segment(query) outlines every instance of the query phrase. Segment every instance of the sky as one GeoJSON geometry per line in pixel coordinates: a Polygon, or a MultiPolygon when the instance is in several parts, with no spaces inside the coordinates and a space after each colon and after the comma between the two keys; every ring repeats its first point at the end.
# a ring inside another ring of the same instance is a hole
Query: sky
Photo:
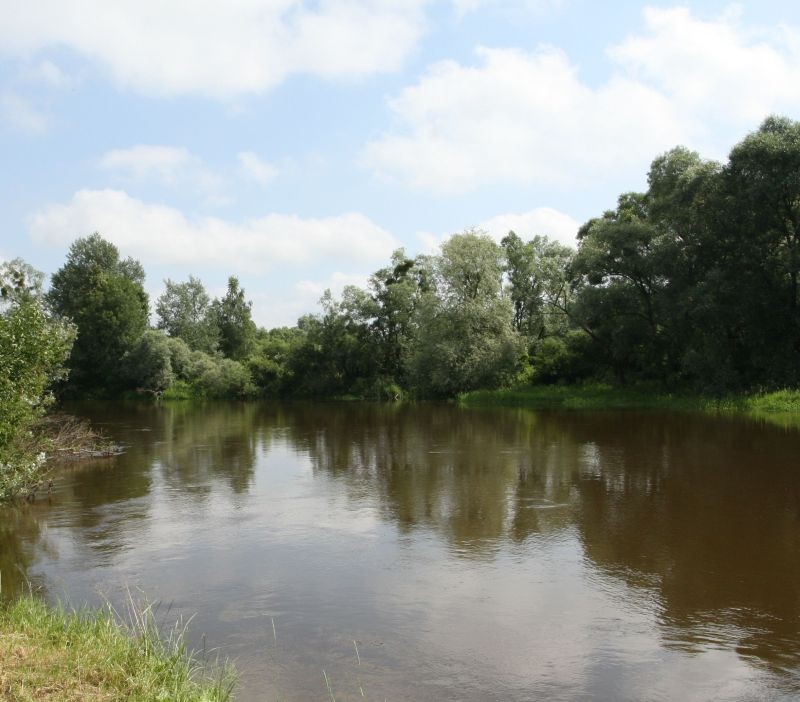
{"type": "Polygon", "coordinates": [[[614,206],[619,193],[645,189],[648,164],[660,153],[681,144],[717,161],[772,112],[800,119],[800,3],[772,0],[734,4],[710,0],[680,4],[568,0],[141,0],[0,0],[0,260],[19,256],[50,275],[63,264],[71,241],[96,231],[144,264],[151,301],[163,291],[163,281],[201,277],[212,295],[223,295],[228,275],[240,278],[259,326],[292,325],[301,314],[315,311],[324,289],[364,283],[401,246],[408,254],[433,253],[445,237],[475,226],[499,240],[510,228],[526,239],[541,233],[570,244],[580,224],[614,206]]]}

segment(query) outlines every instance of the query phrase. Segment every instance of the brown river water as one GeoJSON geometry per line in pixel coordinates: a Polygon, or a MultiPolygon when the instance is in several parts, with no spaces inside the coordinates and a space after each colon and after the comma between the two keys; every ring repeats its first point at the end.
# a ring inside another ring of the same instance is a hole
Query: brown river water
{"type": "Polygon", "coordinates": [[[20,591],[29,580],[53,600],[122,606],[129,590],[159,602],[165,620],[191,616],[190,637],[234,661],[239,673],[238,700],[466,700],[800,700],[800,432],[750,420],[650,412],[552,413],[502,409],[465,409],[450,405],[187,403],[168,405],[83,405],[72,410],[89,417],[128,450],[119,457],[70,466],[58,476],[51,498],[0,512],[0,566],[4,594],[20,591]]]}

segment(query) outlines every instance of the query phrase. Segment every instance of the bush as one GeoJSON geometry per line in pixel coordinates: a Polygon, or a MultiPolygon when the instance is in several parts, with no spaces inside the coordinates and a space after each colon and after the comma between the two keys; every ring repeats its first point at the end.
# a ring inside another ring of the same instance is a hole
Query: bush
{"type": "Polygon", "coordinates": [[[252,383],[249,371],[239,362],[224,358],[218,360],[210,366],[205,368],[195,382],[195,386],[199,389],[204,396],[217,398],[230,397],[246,397],[254,394],[255,389],[252,383]]]}
{"type": "Polygon", "coordinates": [[[14,304],[0,314],[0,431],[0,500],[9,499],[36,481],[44,461],[43,449],[32,432],[33,423],[41,417],[52,400],[49,389],[52,383],[64,377],[63,364],[69,354],[75,335],[72,327],[47,315],[41,303],[33,299],[26,299],[14,304]]]}
{"type": "Polygon", "coordinates": [[[169,340],[163,332],[151,329],[146,331],[123,358],[123,367],[125,376],[132,387],[153,392],[162,392],[171,385],[174,376],[171,361],[171,351],[169,340]]]}
{"type": "Polygon", "coordinates": [[[173,372],[176,378],[182,380],[188,380],[192,352],[190,348],[184,340],[176,337],[168,337],[167,340],[170,356],[170,364],[173,372]]]}

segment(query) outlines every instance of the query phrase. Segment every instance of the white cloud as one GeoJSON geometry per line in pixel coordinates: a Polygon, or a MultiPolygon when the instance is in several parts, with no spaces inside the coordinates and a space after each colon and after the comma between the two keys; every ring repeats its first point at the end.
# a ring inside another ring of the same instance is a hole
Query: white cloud
{"type": "Polygon", "coordinates": [[[319,301],[326,289],[330,289],[334,296],[340,296],[346,285],[356,285],[362,288],[366,286],[369,276],[365,274],[355,274],[338,271],[321,280],[313,280],[303,279],[283,288],[278,292],[264,291],[251,294],[249,288],[247,297],[253,301],[253,317],[258,325],[267,328],[286,326],[293,326],[302,315],[320,312],[319,301]]]}
{"type": "Polygon", "coordinates": [[[685,114],[687,119],[722,120],[746,123],[761,119],[769,112],[781,109],[797,108],[800,104],[800,34],[786,26],[760,37],[758,32],[748,32],[739,25],[737,13],[730,13],[713,21],[703,21],[694,17],[687,7],[665,8],[650,7],[644,10],[646,32],[639,36],[633,36],[609,50],[609,55],[632,76],[651,83],[670,97],[685,114]]]}
{"type": "Polygon", "coordinates": [[[121,86],[149,95],[197,94],[225,98],[262,92],[282,82],[289,74],[304,73],[333,79],[358,77],[399,68],[424,31],[424,0],[322,0],[313,3],[300,0],[248,0],[198,3],[187,0],[71,0],[40,0],[28,4],[7,0],[0,5],[0,52],[24,58],[38,51],[65,46],[99,64],[121,86]]]}
{"type": "Polygon", "coordinates": [[[216,201],[222,200],[223,179],[203,164],[202,160],[185,148],[153,145],[138,145],[130,148],[111,150],[104,154],[99,161],[100,168],[110,171],[114,171],[131,180],[153,183],[170,187],[177,187],[183,184],[188,184],[199,189],[216,201]]]}
{"type": "Polygon", "coordinates": [[[0,94],[0,115],[4,121],[16,130],[31,134],[40,134],[46,131],[50,125],[50,120],[48,116],[33,105],[29,100],[14,92],[8,91],[0,94]]]}
{"type": "Polygon", "coordinates": [[[576,235],[581,223],[568,215],[555,209],[547,207],[540,207],[527,212],[502,214],[491,218],[479,224],[478,228],[486,231],[498,241],[512,230],[526,241],[536,235],[545,235],[563,244],[576,247],[576,235]]]}
{"type": "Polygon", "coordinates": [[[467,191],[487,183],[566,183],[598,177],[606,170],[641,169],[642,162],[685,137],[668,100],[654,89],[618,76],[595,90],[581,81],[564,52],[545,47],[534,52],[480,48],[477,52],[480,64],[468,67],[449,60],[432,65],[417,84],[406,88],[390,105],[402,128],[371,143],[366,147],[365,162],[385,176],[396,177],[412,185],[445,193],[467,191]]]}
{"type": "Polygon", "coordinates": [[[250,151],[240,152],[237,156],[241,171],[246,178],[255,182],[262,186],[268,185],[278,174],[278,169],[271,164],[264,161],[256,154],[250,151]]]}
{"type": "MultiPolygon", "coordinates": [[[[550,207],[539,207],[527,212],[501,214],[480,222],[473,228],[479,231],[488,233],[498,243],[512,230],[524,240],[528,240],[537,235],[544,235],[563,244],[576,247],[576,236],[580,223],[565,213],[550,207]]],[[[418,232],[417,236],[424,254],[438,254],[441,246],[452,234],[438,235],[428,232],[418,232]]]]}
{"type": "Polygon", "coordinates": [[[486,184],[576,184],[603,177],[610,171],[621,177],[644,174],[651,159],[661,151],[682,143],[719,156],[733,135],[753,126],[770,112],[800,110],[800,33],[784,26],[763,34],[745,32],[733,12],[711,21],[697,20],[686,7],[644,10],[644,31],[607,50],[616,70],[607,81],[595,87],[580,78],[578,69],[562,51],[544,46],[529,52],[514,49],[478,48],[475,66],[445,60],[430,66],[417,83],[406,88],[388,104],[396,119],[395,128],[367,145],[363,160],[381,176],[439,192],[465,192],[486,184]]]}
{"type": "Polygon", "coordinates": [[[560,6],[564,0],[451,0],[457,15],[460,17],[485,7],[496,7],[506,11],[513,11],[520,10],[529,12],[532,11],[540,11],[560,6]]]}
{"type": "Polygon", "coordinates": [[[335,272],[325,280],[321,281],[301,280],[295,286],[296,290],[310,298],[313,297],[315,302],[319,300],[326,290],[330,290],[335,297],[339,297],[346,286],[354,285],[362,288],[366,287],[369,278],[369,274],[351,274],[339,272],[335,272]]]}
{"type": "Polygon", "coordinates": [[[74,238],[98,231],[127,254],[137,257],[147,264],[176,264],[225,267],[232,271],[259,272],[278,264],[308,264],[314,262],[355,262],[372,265],[385,262],[399,243],[390,233],[359,213],[350,213],[324,218],[307,218],[286,214],[270,214],[263,217],[234,222],[214,217],[188,217],[175,208],[142,202],[122,190],[79,190],[68,204],[52,204],[27,219],[30,236],[41,245],[62,246],[70,243],[74,238]]]}

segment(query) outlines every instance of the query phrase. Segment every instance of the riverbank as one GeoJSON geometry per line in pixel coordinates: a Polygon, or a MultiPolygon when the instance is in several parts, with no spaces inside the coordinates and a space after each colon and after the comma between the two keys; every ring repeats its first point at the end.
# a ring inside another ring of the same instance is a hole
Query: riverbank
{"type": "Polygon", "coordinates": [[[458,396],[459,403],[468,406],[509,406],[536,409],[591,410],[641,410],[696,411],[716,413],[739,413],[757,416],[768,415],[788,420],[793,415],[800,424],[800,390],[784,390],[768,393],[755,393],[747,395],[730,395],[718,398],[698,395],[661,393],[644,389],[622,389],[600,384],[573,386],[522,386],[508,389],[476,391],[458,396]]]}
{"type": "Polygon", "coordinates": [[[134,702],[165,700],[180,702],[224,702],[232,698],[232,676],[230,670],[223,667],[212,679],[199,661],[187,652],[182,632],[176,629],[167,639],[161,637],[149,609],[135,616],[132,629],[121,625],[109,610],[69,612],[62,608],[50,608],[41,600],[29,595],[12,602],[0,602],[0,700],[63,702],[71,701],[94,702],[125,699],[134,702]]]}

